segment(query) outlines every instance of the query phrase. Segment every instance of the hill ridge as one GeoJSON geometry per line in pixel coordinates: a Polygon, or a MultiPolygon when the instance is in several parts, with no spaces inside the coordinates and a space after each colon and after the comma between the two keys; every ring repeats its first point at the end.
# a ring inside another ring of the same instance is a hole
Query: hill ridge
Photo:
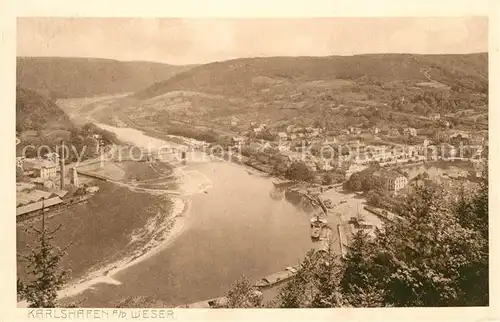
{"type": "Polygon", "coordinates": [[[317,57],[296,56],[298,57],[287,56],[240,58],[204,64],[179,73],[168,79],[156,83],[142,91],[136,92],[135,97],[141,99],[146,99],[175,90],[193,90],[216,94],[239,95],[244,93],[242,86],[251,92],[253,85],[251,79],[258,76],[278,77],[295,80],[355,79],[365,76],[382,79],[417,80],[423,81],[427,79],[420,70],[424,67],[433,67],[439,70],[432,78],[449,86],[458,85],[468,87],[461,81],[479,83],[481,87],[487,86],[487,80],[484,75],[488,75],[488,58],[487,53],[474,53],[472,54],[367,54],[344,56],[337,55],[317,57]]]}
{"type": "Polygon", "coordinates": [[[179,72],[185,71],[193,66],[177,66],[154,62],[138,61],[127,62],[104,58],[66,57],[41,57],[19,56],[17,60],[17,85],[33,90],[52,98],[73,98],[134,92],[146,88],[155,83],[169,78],[179,72]]]}

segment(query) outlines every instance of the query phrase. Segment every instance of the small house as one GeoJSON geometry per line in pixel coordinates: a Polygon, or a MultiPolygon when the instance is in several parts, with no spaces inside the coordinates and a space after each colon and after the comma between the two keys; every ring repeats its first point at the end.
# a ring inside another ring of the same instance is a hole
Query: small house
{"type": "Polygon", "coordinates": [[[236,136],[234,138],[233,136],[231,141],[233,145],[237,145],[244,144],[245,140],[245,138],[244,137],[236,136]]]}
{"type": "Polygon", "coordinates": [[[433,113],[429,115],[429,119],[432,120],[440,120],[440,113],[433,113]]]}
{"type": "Polygon", "coordinates": [[[417,130],[414,128],[405,128],[404,130],[404,134],[410,136],[410,137],[414,137],[417,136],[417,130]]]}
{"type": "Polygon", "coordinates": [[[279,139],[282,140],[287,140],[288,136],[285,132],[279,132],[278,135],[279,139]]]}
{"type": "Polygon", "coordinates": [[[56,185],[53,181],[48,178],[37,177],[33,182],[38,188],[53,189],[57,186],[56,185]]]}

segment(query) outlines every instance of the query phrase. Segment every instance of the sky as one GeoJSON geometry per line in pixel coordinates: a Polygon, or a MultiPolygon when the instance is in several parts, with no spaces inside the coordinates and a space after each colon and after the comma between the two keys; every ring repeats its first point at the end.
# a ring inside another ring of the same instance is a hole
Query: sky
{"type": "Polygon", "coordinates": [[[46,56],[107,58],[125,61],[153,61],[177,65],[205,63],[245,57],[270,56],[313,56],[346,55],[370,53],[409,53],[430,54],[488,52],[488,17],[470,17],[457,17],[371,18],[245,19],[212,19],[102,18],[17,18],[17,56],[46,56]]]}

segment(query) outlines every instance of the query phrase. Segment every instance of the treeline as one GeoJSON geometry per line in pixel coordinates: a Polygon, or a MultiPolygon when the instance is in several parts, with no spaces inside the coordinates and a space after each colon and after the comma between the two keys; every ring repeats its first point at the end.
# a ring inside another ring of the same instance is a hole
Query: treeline
{"type": "MultiPolygon", "coordinates": [[[[114,144],[119,144],[120,142],[114,133],[101,129],[92,123],[88,123],[81,127],[72,127],[69,131],[69,135],[64,139],[64,143],[67,147],[66,154],[69,150],[70,155],[66,157],[66,163],[76,162],[78,159],[80,161],[96,157],[98,156],[98,152],[99,146],[103,147],[114,144]]],[[[60,150],[62,138],[58,139],[48,138],[38,135],[38,136],[23,143],[21,148],[30,144],[33,148],[25,149],[24,156],[30,158],[44,156],[39,154],[38,148],[44,146],[45,148],[40,150],[40,154],[44,154],[52,151],[61,154],[61,150],[60,150]]]]}
{"type": "Polygon", "coordinates": [[[192,138],[196,140],[203,141],[210,143],[215,143],[220,138],[215,131],[209,130],[206,131],[189,128],[177,126],[169,126],[167,130],[168,134],[173,135],[180,136],[188,138],[192,138]]]}
{"type": "Polygon", "coordinates": [[[471,93],[450,92],[438,90],[424,90],[426,91],[415,93],[410,93],[402,92],[394,95],[391,104],[392,108],[407,112],[413,112],[422,115],[427,115],[438,112],[443,114],[450,113],[454,113],[462,110],[471,109],[475,110],[480,108],[484,108],[488,103],[488,99],[486,95],[479,95],[471,93]],[[404,96],[405,100],[401,101],[404,96]]]}
{"type": "Polygon", "coordinates": [[[368,168],[358,172],[353,173],[349,178],[343,185],[345,190],[354,191],[360,191],[367,192],[371,190],[380,189],[384,187],[384,183],[383,178],[375,176],[373,174],[381,168],[379,164],[376,163],[371,165],[368,168]]]}
{"type": "Polygon", "coordinates": [[[471,195],[461,194],[457,202],[450,202],[445,190],[441,186],[417,187],[415,192],[402,202],[397,212],[402,219],[386,223],[383,229],[377,229],[373,238],[359,229],[346,247],[346,256],[342,257],[330,251],[320,253],[312,251],[307,254],[293,280],[280,289],[276,298],[266,304],[261,297],[256,299],[256,289],[244,280],[237,281],[227,295],[228,300],[224,307],[330,308],[335,307],[396,307],[489,306],[488,243],[488,188],[487,169],[479,189],[471,195]]]}
{"type": "Polygon", "coordinates": [[[109,131],[101,129],[92,123],[88,123],[83,126],[70,132],[70,138],[68,144],[75,148],[79,156],[72,152],[71,157],[67,162],[73,162],[77,161],[80,155],[80,161],[96,157],[98,156],[100,148],[114,144],[120,143],[115,134],[109,131]]]}

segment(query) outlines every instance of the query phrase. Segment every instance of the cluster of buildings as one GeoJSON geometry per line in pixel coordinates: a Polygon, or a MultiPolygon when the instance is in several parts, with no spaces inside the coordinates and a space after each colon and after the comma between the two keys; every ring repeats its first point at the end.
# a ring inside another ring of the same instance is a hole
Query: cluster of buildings
{"type": "Polygon", "coordinates": [[[410,146],[411,145],[393,146],[388,145],[368,146],[359,143],[356,145],[346,145],[347,153],[338,155],[335,161],[339,164],[346,163],[350,163],[357,166],[365,166],[375,162],[382,166],[406,163],[413,161],[421,161],[426,159],[425,153],[428,142],[427,140],[422,144],[410,146]]]}
{"type": "MultiPolygon", "coordinates": [[[[332,171],[344,176],[347,181],[353,173],[362,171],[375,162],[384,168],[410,163],[460,157],[458,147],[460,143],[472,144],[476,143],[484,144],[484,134],[472,134],[447,130],[441,133],[446,136],[445,144],[439,143],[435,145],[431,144],[431,138],[420,138],[419,144],[401,144],[385,142],[374,136],[375,145],[368,145],[358,139],[360,134],[368,131],[372,134],[378,134],[382,130],[376,127],[367,130],[352,126],[332,138],[332,133],[327,133],[321,128],[290,125],[285,128],[280,128],[281,132],[275,129],[271,130],[264,124],[257,124],[251,121],[251,131],[232,138],[233,148],[242,147],[249,151],[248,155],[259,163],[272,167],[287,168],[294,162],[299,161],[306,165],[311,172],[327,172],[332,171]],[[264,131],[273,134],[277,138],[273,141],[265,140],[265,150],[261,140],[255,139],[255,135],[264,131]],[[326,150],[332,151],[328,157],[322,153],[326,150]]],[[[384,175],[391,179],[387,181],[387,189],[391,191],[397,191],[403,188],[407,183],[407,178],[397,173],[385,173],[384,175]]],[[[383,132],[390,136],[398,136],[417,137],[419,133],[415,128],[409,127],[401,129],[384,127],[383,132]]],[[[468,154],[462,159],[472,161],[472,155],[482,154],[482,146],[472,149],[468,147],[464,150],[468,154]]],[[[429,117],[435,120],[440,120],[440,115],[436,113],[429,117]]]]}
{"type": "MultiPolygon", "coordinates": [[[[63,174],[65,174],[65,169],[61,162],[57,163],[47,155],[43,158],[32,158],[18,157],[16,160],[16,166],[23,174],[24,178],[41,188],[54,189],[63,189],[65,185],[66,181],[63,174]]],[[[71,178],[70,177],[71,184],[78,186],[79,182],[76,168],[71,168],[70,174],[71,178]]]]}
{"type": "Polygon", "coordinates": [[[37,189],[37,186],[35,184],[23,182],[17,182],[16,185],[16,215],[19,216],[42,209],[42,207],[46,207],[46,208],[58,205],[63,202],[62,198],[63,198],[67,195],[68,191],[64,190],[60,190],[48,191],[37,189]]]}
{"type": "Polygon", "coordinates": [[[23,174],[17,179],[16,186],[16,210],[17,216],[23,215],[40,210],[44,207],[52,207],[63,203],[63,199],[68,196],[68,188],[78,188],[80,185],[76,168],[71,168],[69,172],[70,178],[70,186],[67,185],[66,175],[66,171],[63,159],[56,153],[50,153],[41,158],[30,158],[20,157],[16,158],[16,163],[17,171],[23,174]]]}
{"type": "MultiPolygon", "coordinates": [[[[293,141],[298,139],[311,138],[318,138],[322,132],[322,129],[313,127],[302,127],[294,126],[290,125],[281,131],[277,131],[274,133],[280,141],[293,141]]],[[[247,136],[257,136],[262,133],[269,130],[266,124],[262,123],[257,125],[257,122],[250,122],[250,131],[247,136]]]]}

